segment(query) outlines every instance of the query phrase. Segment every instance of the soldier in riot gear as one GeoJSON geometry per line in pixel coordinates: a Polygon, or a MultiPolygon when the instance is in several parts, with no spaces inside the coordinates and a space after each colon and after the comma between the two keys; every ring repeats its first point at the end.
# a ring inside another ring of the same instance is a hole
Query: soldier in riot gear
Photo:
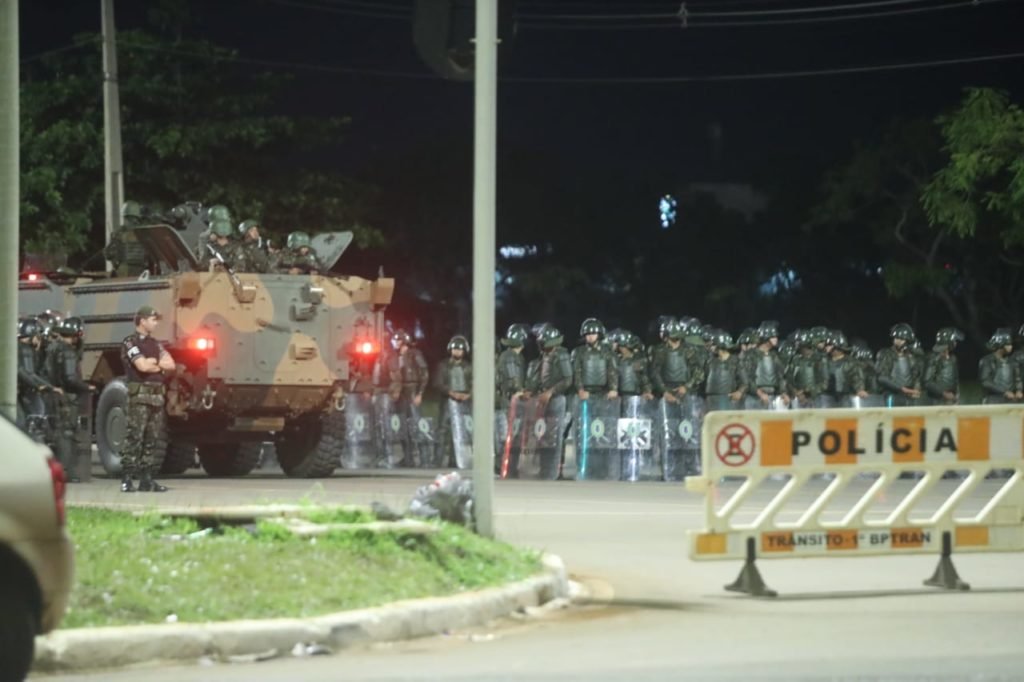
{"type": "Polygon", "coordinates": [[[45,373],[38,363],[39,349],[42,342],[39,325],[35,318],[27,317],[19,320],[18,327],[17,415],[17,423],[38,438],[45,436],[45,424],[31,423],[28,418],[45,419],[46,411],[40,393],[52,390],[61,393],[62,389],[55,387],[43,376],[45,373]]]}
{"type": "Polygon", "coordinates": [[[84,331],[82,320],[77,317],[68,317],[57,325],[56,332],[60,340],[54,347],[48,358],[50,363],[49,372],[52,384],[62,389],[62,393],[56,396],[56,417],[55,432],[56,454],[69,477],[69,481],[77,482],[77,477],[74,473],[78,452],[77,446],[83,439],[79,427],[80,401],[88,400],[96,389],[94,385],[83,380],[79,356],[76,346],[84,331]]]}
{"type": "Polygon", "coordinates": [[[653,368],[656,358],[664,349],[664,344],[668,337],[668,331],[671,326],[677,322],[675,316],[662,315],[657,318],[658,335],[659,343],[653,343],[647,348],[648,356],[649,366],[653,368]]]}
{"type": "Polygon", "coordinates": [[[1019,367],[1010,358],[1013,348],[1011,335],[1009,328],[998,328],[986,344],[991,353],[983,357],[979,363],[979,379],[985,393],[983,400],[983,404],[992,404],[1018,402],[1024,399],[1024,388],[1019,367]]]}
{"type": "Polygon", "coordinates": [[[852,351],[851,356],[859,365],[863,378],[865,391],[876,396],[881,391],[877,379],[877,371],[875,365],[875,355],[865,341],[858,339],[852,342],[852,351]]]}
{"type": "Polygon", "coordinates": [[[625,398],[639,396],[648,399],[653,399],[653,391],[650,378],[649,366],[640,337],[633,333],[624,331],[619,336],[617,347],[618,357],[618,393],[625,398]]]}
{"type": "Polygon", "coordinates": [[[911,351],[910,344],[915,338],[913,330],[907,323],[899,323],[890,328],[891,347],[880,350],[876,358],[876,368],[879,385],[887,394],[886,398],[888,406],[904,406],[913,404],[921,395],[921,364],[911,351]]]}
{"type": "Polygon", "coordinates": [[[290,274],[320,274],[323,270],[316,253],[312,248],[309,235],[305,232],[296,231],[289,234],[287,239],[286,248],[279,258],[277,267],[278,271],[290,274]]]}
{"type": "Polygon", "coordinates": [[[734,353],[736,344],[731,335],[723,330],[718,330],[712,339],[712,349],[713,353],[708,362],[705,389],[708,410],[739,409],[743,406],[741,401],[746,391],[746,387],[738,356],[734,353]]]}
{"type": "Polygon", "coordinates": [[[741,366],[744,373],[744,380],[750,401],[747,407],[768,408],[777,397],[784,404],[788,404],[784,367],[776,349],[778,342],[778,323],[770,320],[761,323],[756,332],[758,345],[744,356],[744,362],[741,366]]]}
{"type": "Polygon", "coordinates": [[[610,400],[618,396],[618,377],[614,355],[600,343],[605,334],[604,324],[594,318],[589,318],[581,324],[580,335],[585,342],[575,349],[572,355],[573,365],[573,383],[578,397],[582,400],[588,399],[591,393],[598,394],[606,394],[610,400]]]}
{"type": "Polygon", "coordinates": [[[428,385],[429,373],[426,361],[421,351],[412,345],[410,335],[403,330],[397,330],[393,333],[391,341],[394,351],[388,359],[389,392],[393,401],[403,399],[418,407],[421,403],[424,391],[428,385]]]}
{"type": "Polygon", "coordinates": [[[212,222],[210,228],[213,242],[205,244],[196,255],[201,270],[208,270],[212,266],[219,268],[230,269],[235,272],[248,270],[245,254],[240,247],[239,243],[233,239],[234,232],[230,223],[225,220],[217,219],[212,222]]]}
{"type": "Polygon", "coordinates": [[[256,273],[266,273],[270,271],[269,257],[266,248],[266,244],[260,233],[261,226],[259,221],[254,219],[247,219],[238,224],[238,233],[241,241],[239,248],[243,251],[248,271],[256,273]]]}
{"type": "Polygon", "coordinates": [[[830,355],[830,361],[827,367],[828,378],[826,392],[838,406],[847,406],[852,403],[854,398],[865,399],[870,395],[865,388],[863,365],[850,355],[853,348],[843,332],[837,330],[831,332],[827,345],[831,348],[830,355]]]}
{"type": "Polygon", "coordinates": [[[652,365],[651,376],[652,385],[656,395],[672,403],[676,403],[704,379],[698,370],[689,366],[686,350],[683,345],[686,330],[680,321],[672,321],[668,326],[665,340],[661,351],[655,355],[652,365]]]}
{"type": "Polygon", "coordinates": [[[523,395],[525,391],[526,365],[523,352],[529,333],[525,324],[512,324],[500,342],[504,349],[499,355],[496,362],[496,386],[498,394],[498,404],[500,410],[507,410],[513,398],[523,395]]]}
{"type": "Polygon", "coordinates": [[[104,256],[113,266],[116,275],[120,277],[138,276],[147,266],[146,252],[135,236],[134,229],[143,223],[142,208],[138,202],[132,201],[124,201],[121,210],[121,225],[111,236],[111,240],[104,249],[104,256]]]}
{"type": "Polygon", "coordinates": [[[537,371],[535,376],[531,377],[528,372],[528,381],[527,388],[531,393],[539,395],[541,398],[548,399],[554,396],[567,394],[573,386],[573,369],[569,351],[562,346],[563,337],[560,331],[552,325],[547,325],[541,330],[538,340],[541,350],[541,355],[538,359],[537,371]]]}
{"type": "Polygon", "coordinates": [[[738,344],[739,351],[737,355],[741,363],[746,354],[751,350],[756,347],[757,343],[756,338],[756,330],[751,327],[744,328],[736,340],[738,344]]]}
{"type": "MultiPolygon", "coordinates": [[[[789,395],[800,407],[811,407],[826,390],[828,383],[827,369],[822,354],[824,350],[818,351],[819,342],[824,349],[824,341],[820,340],[813,329],[809,332],[801,331],[796,338],[797,349],[787,365],[785,375],[789,395]]],[[[824,327],[820,327],[821,333],[828,333],[824,327]]]]}
{"type": "Polygon", "coordinates": [[[207,244],[213,242],[214,236],[212,230],[212,226],[215,221],[225,221],[230,225],[234,222],[229,210],[225,205],[218,204],[209,207],[206,211],[203,221],[207,224],[207,229],[201,232],[199,236],[198,243],[196,247],[197,253],[202,253],[205,249],[207,244]]]}
{"type": "MultiPolygon", "coordinates": [[[[472,381],[472,366],[469,360],[470,345],[465,336],[457,335],[451,338],[447,346],[449,357],[439,363],[435,378],[435,385],[442,398],[459,403],[466,403],[471,399],[472,381]]],[[[439,465],[443,467],[449,466],[453,458],[454,446],[452,438],[452,419],[459,417],[450,409],[445,409],[445,414],[441,424],[439,442],[442,449],[439,465]]]]}
{"type": "Polygon", "coordinates": [[[954,405],[958,403],[959,397],[959,374],[957,357],[954,352],[958,343],[964,339],[963,333],[958,329],[951,327],[946,327],[939,330],[936,335],[935,345],[925,367],[923,386],[928,399],[934,404],[954,405]]]}

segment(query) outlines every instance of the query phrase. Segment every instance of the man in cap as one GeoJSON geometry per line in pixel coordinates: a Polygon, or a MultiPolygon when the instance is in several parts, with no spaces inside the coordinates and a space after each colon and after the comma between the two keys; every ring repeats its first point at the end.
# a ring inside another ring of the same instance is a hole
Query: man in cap
{"type": "Polygon", "coordinates": [[[175,363],[170,354],[153,336],[161,318],[157,310],[150,306],[141,306],[134,316],[135,332],[123,340],[122,347],[122,358],[128,382],[128,401],[126,413],[126,437],[122,455],[123,477],[121,487],[122,492],[135,492],[133,478],[139,478],[138,491],[143,492],[164,492],[167,488],[154,480],[153,475],[162,463],[166,446],[166,423],[164,374],[175,371],[175,363]]]}

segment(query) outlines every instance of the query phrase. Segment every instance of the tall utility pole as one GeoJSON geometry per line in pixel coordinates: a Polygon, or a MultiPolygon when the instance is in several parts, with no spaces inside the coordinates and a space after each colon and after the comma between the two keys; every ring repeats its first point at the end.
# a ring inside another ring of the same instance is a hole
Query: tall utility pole
{"type": "Polygon", "coordinates": [[[495,336],[495,183],[497,46],[497,0],[476,0],[475,81],[473,257],[473,343],[476,351],[473,355],[473,464],[474,506],[478,533],[494,538],[493,498],[494,480],[494,418],[493,405],[495,364],[494,359],[495,336]]]}
{"type": "MultiPolygon", "coordinates": [[[[121,130],[116,47],[116,38],[113,0],[101,0],[103,51],[104,132],[105,146],[105,209],[106,236],[105,243],[110,243],[113,232],[120,226],[120,210],[123,200],[123,166],[121,142],[121,130]]],[[[109,272],[112,265],[108,262],[106,268],[109,272]]]]}
{"type": "Polygon", "coordinates": [[[19,91],[19,35],[18,0],[0,0],[0,284],[0,349],[0,410],[13,421],[16,417],[17,299],[20,206],[19,91]]]}

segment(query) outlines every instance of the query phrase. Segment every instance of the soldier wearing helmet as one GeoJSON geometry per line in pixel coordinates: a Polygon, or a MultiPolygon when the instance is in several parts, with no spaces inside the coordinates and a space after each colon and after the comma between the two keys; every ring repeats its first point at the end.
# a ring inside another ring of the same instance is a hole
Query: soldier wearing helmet
{"type": "Polygon", "coordinates": [[[925,365],[923,385],[928,401],[933,404],[953,405],[958,403],[959,395],[959,373],[957,357],[954,352],[958,343],[964,339],[964,335],[960,330],[953,327],[944,327],[937,332],[934,347],[925,365]]]}
{"type": "Polygon", "coordinates": [[[786,393],[785,373],[783,363],[776,349],[779,341],[778,323],[773,320],[766,320],[755,330],[756,346],[747,353],[741,366],[743,373],[743,381],[747,388],[748,395],[751,400],[749,407],[768,408],[777,397],[784,404],[788,404],[789,399],[786,393]]]}
{"type": "Polygon", "coordinates": [[[741,401],[747,390],[738,357],[735,353],[737,346],[732,336],[723,330],[716,330],[710,342],[713,354],[709,359],[706,374],[705,390],[708,410],[739,409],[743,406],[741,401]]]}
{"type": "Polygon", "coordinates": [[[587,401],[591,393],[605,394],[610,400],[618,396],[618,376],[614,356],[609,349],[603,346],[601,342],[605,335],[605,326],[595,318],[588,318],[581,324],[580,333],[584,343],[576,348],[572,354],[573,370],[573,385],[579,398],[587,401]]]}
{"type": "Polygon", "coordinates": [[[532,393],[538,394],[543,400],[548,400],[553,396],[566,394],[573,386],[573,369],[569,351],[563,347],[563,335],[554,325],[547,324],[541,330],[538,338],[541,354],[537,361],[533,373],[527,371],[527,389],[532,393]]]}
{"type": "Polygon", "coordinates": [[[877,370],[875,364],[875,355],[864,339],[854,339],[851,343],[851,357],[857,362],[863,377],[865,391],[869,394],[877,395],[880,391],[880,387],[877,379],[877,370]]]}
{"type": "Polygon", "coordinates": [[[198,242],[196,247],[197,253],[203,253],[205,249],[206,244],[213,242],[215,238],[212,230],[212,226],[215,221],[221,220],[226,221],[230,224],[233,224],[233,219],[228,208],[220,203],[207,208],[202,220],[208,227],[199,234],[198,242]]]}
{"type": "MultiPolygon", "coordinates": [[[[448,358],[439,362],[435,375],[435,386],[443,399],[463,403],[471,400],[472,388],[472,365],[469,359],[470,345],[468,339],[462,335],[454,335],[447,344],[448,358]]],[[[452,419],[456,417],[451,406],[445,402],[438,443],[441,447],[439,466],[446,467],[453,461],[454,445],[452,438],[452,419]]]]}
{"type": "Polygon", "coordinates": [[[307,232],[296,231],[289,234],[287,239],[286,248],[280,256],[277,267],[278,271],[290,274],[319,274],[322,269],[316,254],[311,245],[311,240],[307,232]]]}
{"type": "Polygon", "coordinates": [[[651,371],[651,380],[655,395],[673,403],[678,402],[700,382],[700,376],[690,367],[687,359],[688,353],[683,346],[686,330],[682,322],[674,320],[667,325],[665,340],[661,351],[655,355],[651,371]]]}
{"type": "Polygon", "coordinates": [[[234,229],[229,221],[222,219],[214,219],[210,226],[212,241],[204,244],[197,254],[200,269],[207,272],[212,267],[219,269],[229,269],[234,272],[244,271],[248,270],[245,256],[239,244],[234,238],[234,229]]]}
{"type": "Polygon", "coordinates": [[[422,352],[413,346],[411,337],[406,331],[399,329],[392,334],[391,344],[394,352],[388,355],[387,368],[390,381],[389,392],[393,401],[405,400],[418,407],[422,401],[423,394],[428,384],[429,378],[429,370],[422,352]]]}
{"type": "Polygon", "coordinates": [[[59,340],[48,357],[50,378],[53,385],[62,389],[56,400],[55,453],[68,474],[69,481],[77,482],[76,467],[79,452],[85,448],[75,446],[89,440],[89,435],[80,433],[79,416],[84,406],[91,412],[90,400],[96,386],[83,380],[78,347],[85,330],[81,318],[72,316],[61,320],[55,330],[59,340]]]}
{"type": "Polygon", "coordinates": [[[505,335],[500,341],[504,348],[499,355],[496,362],[496,388],[498,395],[498,407],[503,410],[508,409],[513,398],[521,396],[525,393],[526,365],[523,351],[529,332],[527,325],[520,323],[510,325],[505,335]]]}
{"type": "Polygon", "coordinates": [[[619,336],[617,345],[618,361],[618,393],[625,398],[639,396],[649,400],[653,398],[653,389],[651,384],[649,364],[640,337],[633,333],[623,330],[619,336]]]}
{"type": "Polygon", "coordinates": [[[52,384],[45,378],[43,369],[38,363],[39,349],[42,342],[41,329],[36,319],[31,316],[19,319],[18,326],[17,414],[18,424],[28,430],[34,432],[36,424],[29,425],[29,417],[43,418],[46,412],[40,393],[54,390],[52,384]]]}
{"type": "Polygon", "coordinates": [[[142,209],[139,203],[134,201],[125,201],[121,209],[121,223],[111,236],[111,240],[104,249],[104,258],[111,262],[116,275],[120,277],[136,276],[142,272],[147,266],[146,252],[135,236],[134,229],[143,223],[142,209]]]}
{"type": "Polygon", "coordinates": [[[260,234],[261,225],[259,221],[254,219],[247,219],[238,224],[238,233],[240,241],[240,248],[244,254],[248,271],[259,273],[268,273],[270,268],[269,259],[265,241],[260,234]]]}
{"type": "Polygon", "coordinates": [[[993,404],[1019,402],[1024,396],[1024,387],[1019,366],[1010,359],[1013,348],[1012,338],[1009,328],[999,328],[993,334],[986,344],[991,353],[983,357],[979,363],[979,379],[985,394],[983,398],[983,404],[993,404]]]}
{"type": "Polygon", "coordinates": [[[891,347],[880,350],[876,359],[876,365],[878,381],[885,394],[888,406],[905,406],[915,404],[921,395],[921,364],[912,351],[911,344],[916,337],[910,325],[905,323],[899,323],[890,328],[891,347]]]}
{"type": "Polygon", "coordinates": [[[823,326],[807,331],[801,331],[795,339],[796,351],[786,367],[785,378],[789,395],[796,405],[806,408],[812,406],[825,391],[828,384],[828,374],[823,355],[824,341],[821,337],[828,332],[823,326]]]}
{"type": "Polygon", "coordinates": [[[864,372],[861,364],[849,354],[854,348],[842,331],[834,330],[829,332],[826,346],[830,348],[830,360],[827,366],[828,378],[826,392],[834,401],[836,405],[845,406],[851,403],[854,397],[862,399],[867,398],[869,394],[865,387],[864,372]]]}

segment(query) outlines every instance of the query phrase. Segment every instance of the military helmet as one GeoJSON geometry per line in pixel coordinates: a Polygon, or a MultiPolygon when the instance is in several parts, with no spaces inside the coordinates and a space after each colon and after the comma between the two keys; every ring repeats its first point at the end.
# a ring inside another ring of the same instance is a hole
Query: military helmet
{"type": "Polygon", "coordinates": [[[731,350],[735,349],[737,345],[731,334],[721,329],[717,329],[712,340],[713,345],[718,349],[731,350]]]}
{"type": "Polygon", "coordinates": [[[84,334],[84,323],[81,317],[74,316],[70,316],[61,321],[55,328],[57,334],[66,337],[79,336],[84,334]]]}
{"type": "Polygon", "coordinates": [[[835,348],[844,352],[849,352],[851,349],[851,345],[845,334],[840,330],[831,330],[827,338],[827,343],[835,348]]]}
{"type": "Polygon", "coordinates": [[[542,349],[549,350],[557,347],[563,343],[563,337],[560,331],[552,325],[545,325],[539,334],[538,341],[542,349]]]}
{"type": "Polygon", "coordinates": [[[828,339],[829,331],[827,327],[818,325],[812,327],[807,331],[808,337],[808,341],[812,344],[816,345],[827,341],[828,339]]]}
{"type": "Polygon", "coordinates": [[[910,325],[906,323],[899,323],[892,326],[890,330],[890,337],[893,339],[901,339],[907,342],[911,342],[915,337],[914,331],[910,325]]]}
{"type": "Polygon", "coordinates": [[[623,345],[624,342],[629,332],[622,328],[616,328],[608,331],[606,334],[606,340],[615,345],[623,345]]]}
{"type": "Polygon", "coordinates": [[[761,322],[756,332],[758,342],[763,342],[768,340],[773,337],[777,338],[779,335],[779,325],[777,321],[773,320],[766,320],[761,322]]]}
{"type": "Polygon", "coordinates": [[[287,248],[292,249],[297,249],[303,247],[310,247],[311,242],[308,233],[301,231],[296,231],[289,234],[287,238],[287,248]]]}
{"type": "Polygon", "coordinates": [[[470,353],[470,345],[468,339],[462,335],[454,335],[447,344],[447,351],[450,353],[454,350],[461,350],[465,353],[470,353]]]}
{"type": "Polygon", "coordinates": [[[141,220],[142,216],[142,210],[139,202],[128,200],[123,203],[121,209],[121,216],[122,220],[130,218],[141,220]]]}
{"type": "Polygon", "coordinates": [[[668,328],[671,324],[676,322],[675,316],[663,315],[657,318],[659,335],[663,337],[667,334],[668,328]]]}
{"type": "Polygon", "coordinates": [[[1011,329],[1004,327],[996,329],[996,330],[986,344],[989,350],[997,350],[1005,346],[1012,345],[1011,329]]]}
{"type": "Polygon", "coordinates": [[[53,311],[48,309],[36,316],[40,329],[40,333],[45,336],[49,336],[64,317],[59,312],[53,311]]]}
{"type": "Polygon", "coordinates": [[[18,322],[18,338],[29,338],[37,336],[41,334],[41,328],[36,318],[32,317],[21,317],[18,322]]]}
{"type": "Polygon", "coordinates": [[[261,223],[258,220],[249,218],[243,221],[238,225],[238,231],[239,235],[244,236],[248,231],[250,229],[254,227],[259,228],[261,223]]]}
{"type": "Polygon", "coordinates": [[[234,232],[229,221],[224,219],[214,219],[211,224],[211,233],[218,237],[231,237],[234,233],[234,232]]]}
{"type": "Polygon", "coordinates": [[[965,339],[964,333],[954,327],[943,327],[936,334],[936,338],[935,342],[936,346],[945,346],[954,347],[956,343],[961,342],[965,339]]]}
{"type": "Polygon", "coordinates": [[[588,318],[581,323],[580,332],[580,336],[584,337],[590,334],[596,334],[600,337],[604,337],[606,332],[605,327],[601,321],[595,318],[588,318]]]}
{"type": "Polygon", "coordinates": [[[644,349],[644,345],[642,339],[637,334],[628,331],[624,331],[622,341],[620,341],[620,345],[625,347],[636,353],[642,352],[644,349]]]}
{"type": "Polygon", "coordinates": [[[683,322],[674,319],[665,329],[665,334],[669,340],[682,340],[686,335],[686,328],[683,322]]]}
{"type": "Polygon", "coordinates": [[[757,340],[756,331],[753,327],[748,327],[742,330],[737,340],[738,344],[744,344],[748,345],[756,343],[757,340]]]}
{"type": "Polygon", "coordinates": [[[529,330],[526,324],[522,323],[514,323],[508,327],[504,338],[501,339],[501,343],[508,347],[520,347],[524,345],[529,335],[529,330]]]}
{"type": "Polygon", "coordinates": [[[218,204],[210,207],[207,211],[207,223],[212,225],[215,220],[225,220],[230,223],[232,221],[230,212],[226,206],[218,204]]]}
{"type": "Polygon", "coordinates": [[[693,335],[702,336],[703,328],[701,321],[697,318],[692,316],[681,316],[678,321],[682,326],[685,335],[688,336],[693,335]]]}
{"type": "Polygon", "coordinates": [[[409,345],[411,342],[411,337],[409,333],[402,329],[397,329],[392,333],[391,340],[393,348],[397,349],[403,344],[409,345]]]}

